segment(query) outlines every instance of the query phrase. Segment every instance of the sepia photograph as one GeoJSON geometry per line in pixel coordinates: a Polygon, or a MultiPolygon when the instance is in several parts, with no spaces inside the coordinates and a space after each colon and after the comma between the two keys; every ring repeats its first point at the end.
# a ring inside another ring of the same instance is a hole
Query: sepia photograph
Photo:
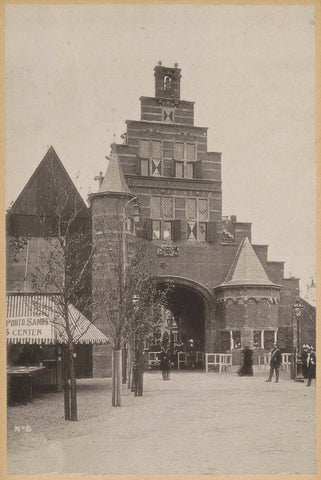
{"type": "Polygon", "coordinates": [[[6,419],[7,475],[177,475],[317,475],[316,314],[316,5],[291,3],[287,5],[205,4],[6,4],[4,20],[5,86],[5,267],[6,419]]]}

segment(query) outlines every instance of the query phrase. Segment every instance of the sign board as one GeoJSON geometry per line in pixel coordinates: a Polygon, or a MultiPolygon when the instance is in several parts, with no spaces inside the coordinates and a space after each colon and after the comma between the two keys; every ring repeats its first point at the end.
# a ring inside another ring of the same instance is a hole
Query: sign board
{"type": "Polygon", "coordinates": [[[53,326],[49,319],[43,316],[39,317],[24,317],[8,318],[6,321],[6,327],[7,341],[14,343],[21,341],[35,342],[40,340],[45,342],[49,340],[53,340],[54,336],[53,326]]]}

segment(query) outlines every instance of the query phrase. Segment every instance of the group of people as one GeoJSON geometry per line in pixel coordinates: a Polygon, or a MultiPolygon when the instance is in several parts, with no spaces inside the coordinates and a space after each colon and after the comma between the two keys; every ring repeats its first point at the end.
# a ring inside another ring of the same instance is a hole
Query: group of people
{"type": "MultiPolygon", "coordinates": [[[[163,342],[162,348],[158,356],[160,361],[159,365],[162,372],[162,376],[164,380],[169,380],[169,373],[171,366],[175,364],[174,359],[178,358],[177,357],[177,353],[183,350],[183,348],[183,344],[176,344],[174,354],[170,350],[167,344],[163,342]]],[[[187,346],[184,349],[187,353],[187,367],[192,369],[195,368],[196,362],[196,351],[193,339],[189,339],[187,346]]]]}
{"type": "MultiPolygon", "coordinates": [[[[303,377],[308,380],[306,387],[307,386],[311,386],[311,381],[316,378],[316,356],[313,346],[303,345],[302,354],[301,353],[302,371],[303,377]]],[[[266,382],[271,382],[274,374],[275,374],[275,382],[279,383],[279,370],[282,363],[282,353],[277,343],[274,343],[271,351],[269,376],[266,382]]],[[[241,367],[237,372],[239,376],[253,376],[253,359],[252,361],[253,351],[246,345],[243,351],[243,362],[241,367]]]]}

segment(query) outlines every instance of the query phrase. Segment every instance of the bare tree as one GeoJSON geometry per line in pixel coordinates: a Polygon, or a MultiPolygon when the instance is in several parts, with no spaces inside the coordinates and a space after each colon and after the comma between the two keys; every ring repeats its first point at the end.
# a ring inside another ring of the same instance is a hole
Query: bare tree
{"type": "Polygon", "coordinates": [[[44,293],[51,294],[52,301],[49,308],[38,301],[34,306],[44,314],[49,316],[62,342],[66,344],[65,355],[64,390],[65,420],[77,420],[76,379],[74,361],[74,345],[79,339],[79,332],[85,333],[82,313],[90,316],[91,306],[90,286],[92,250],[89,212],[83,212],[86,207],[72,183],[66,175],[61,175],[61,167],[57,168],[57,161],[53,160],[46,163],[47,173],[46,184],[41,193],[41,203],[37,221],[38,234],[45,239],[46,247],[39,254],[39,263],[32,272],[32,290],[37,293],[44,293]]]}
{"type": "Polygon", "coordinates": [[[105,323],[105,329],[113,344],[113,367],[112,372],[113,384],[112,406],[121,406],[121,371],[121,351],[128,343],[134,353],[136,377],[139,377],[141,386],[136,378],[136,394],[142,394],[142,379],[143,363],[142,352],[144,340],[151,334],[153,328],[160,318],[160,305],[166,292],[158,290],[156,277],[153,273],[153,263],[148,242],[126,232],[123,207],[116,204],[115,214],[96,218],[92,229],[96,232],[94,240],[95,246],[95,259],[93,263],[93,276],[95,280],[93,286],[93,310],[97,312],[105,323]]]}

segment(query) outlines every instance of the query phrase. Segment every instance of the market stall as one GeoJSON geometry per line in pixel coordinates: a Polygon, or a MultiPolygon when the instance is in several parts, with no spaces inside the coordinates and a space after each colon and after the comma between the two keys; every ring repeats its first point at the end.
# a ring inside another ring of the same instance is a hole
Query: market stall
{"type": "MultiPolygon", "coordinates": [[[[63,382],[62,376],[64,359],[64,353],[67,343],[67,338],[65,321],[57,306],[57,295],[51,294],[41,294],[13,292],[7,294],[6,303],[7,365],[8,389],[8,399],[21,397],[25,400],[31,400],[34,387],[50,389],[61,390],[63,382]]],[[[77,352],[82,362],[91,363],[91,345],[96,344],[103,344],[108,343],[108,339],[102,332],[71,304],[68,304],[68,318],[76,354],[75,352],[76,371],[80,371],[89,365],[77,364],[77,352]]]]}

